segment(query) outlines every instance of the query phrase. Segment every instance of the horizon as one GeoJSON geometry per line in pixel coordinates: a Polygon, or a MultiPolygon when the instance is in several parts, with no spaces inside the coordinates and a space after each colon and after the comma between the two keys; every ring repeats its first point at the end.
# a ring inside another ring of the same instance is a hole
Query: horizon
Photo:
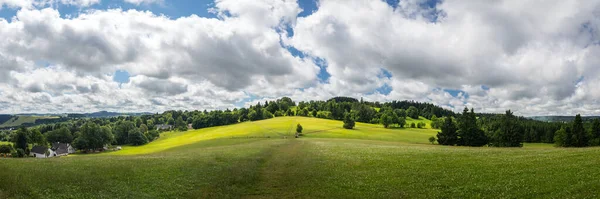
{"type": "Polygon", "coordinates": [[[466,106],[481,113],[502,113],[509,109],[521,116],[600,116],[600,55],[600,0],[582,1],[517,1],[401,0],[346,1],[338,0],[284,0],[280,1],[226,0],[174,1],[164,0],[84,0],[62,1],[34,0],[10,1],[0,0],[0,49],[0,114],[51,114],[90,113],[102,111],[125,113],[158,113],[170,110],[223,110],[243,107],[288,96],[296,101],[325,100],[339,95],[374,101],[411,100],[430,103],[458,113],[466,106]]]}

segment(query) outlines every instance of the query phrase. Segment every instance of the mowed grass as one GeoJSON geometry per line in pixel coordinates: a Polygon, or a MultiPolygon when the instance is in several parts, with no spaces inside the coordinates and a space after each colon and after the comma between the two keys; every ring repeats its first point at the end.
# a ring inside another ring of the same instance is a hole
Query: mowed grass
{"type": "Polygon", "coordinates": [[[122,151],[92,155],[71,156],[64,158],[36,159],[0,159],[0,198],[598,198],[600,187],[600,148],[580,148],[574,149],[554,148],[547,144],[525,144],[525,148],[451,147],[427,144],[427,138],[438,131],[430,129],[385,129],[378,125],[357,123],[355,130],[342,129],[340,121],[298,117],[283,117],[266,120],[185,132],[169,132],[150,144],[137,147],[125,147],[122,151]],[[306,135],[299,139],[291,138],[297,123],[303,124],[306,135]]]}

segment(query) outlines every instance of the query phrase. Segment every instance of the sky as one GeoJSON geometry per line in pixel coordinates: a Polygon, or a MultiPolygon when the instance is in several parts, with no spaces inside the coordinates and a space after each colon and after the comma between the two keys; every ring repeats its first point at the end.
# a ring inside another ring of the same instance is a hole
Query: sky
{"type": "Polygon", "coordinates": [[[461,0],[179,0],[0,0],[0,113],[76,113],[100,111],[137,112],[161,112],[167,110],[210,110],[243,107],[258,102],[288,96],[295,100],[325,100],[335,96],[348,96],[373,101],[412,100],[432,103],[457,112],[466,107],[474,108],[477,112],[500,113],[510,109],[518,115],[528,116],[547,115],[600,115],[600,0],[529,0],[466,1],[461,0]]]}

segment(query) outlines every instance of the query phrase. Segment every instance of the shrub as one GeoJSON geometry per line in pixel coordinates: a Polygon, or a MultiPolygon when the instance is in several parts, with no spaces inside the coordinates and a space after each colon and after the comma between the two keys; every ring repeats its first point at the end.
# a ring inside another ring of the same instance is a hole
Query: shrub
{"type": "Polygon", "coordinates": [[[353,129],[355,125],[355,121],[351,118],[350,114],[346,114],[344,118],[344,121],[343,128],[348,129],[353,129]]]}
{"type": "Polygon", "coordinates": [[[435,144],[434,143],[436,140],[436,138],[432,136],[428,139],[431,144],[435,144]]]}
{"type": "Polygon", "coordinates": [[[418,124],[417,122],[417,127],[419,128],[423,128],[427,125],[423,122],[419,122],[418,124]]]}
{"type": "Polygon", "coordinates": [[[16,156],[14,157],[19,157],[21,158],[26,156],[26,154],[24,150],[20,148],[16,150],[16,156]]]}
{"type": "Polygon", "coordinates": [[[297,124],[296,132],[299,134],[301,134],[303,129],[303,127],[299,124],[297,124]]]}
{"type": "Polygon", "coordinates": [[[12,148],[11,145],[0,145],[0,154],[8,154],[12,152],[12,148]]]}
{"type": "Polygon", "coordinates": [[[416,124],[415,123],[411,123],[410,126],[412,128],[416,128],[416,124]]]}

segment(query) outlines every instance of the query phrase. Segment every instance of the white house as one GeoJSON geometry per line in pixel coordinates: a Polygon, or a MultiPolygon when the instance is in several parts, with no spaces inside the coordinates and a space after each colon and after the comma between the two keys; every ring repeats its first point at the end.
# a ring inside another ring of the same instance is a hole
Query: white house
{"type": "Polygon", "coordinates": [[[76,151],[70,144],[56,142],[52,144],[51,151],[52,151],[50,156],[52,157],[57,156],[62,156],[67,155],[73,153],[77,152],[76,151]]]}
{"type": "Polygon", "coordinates": [[[49,149],[45,146],[35,146],[31,149],[30,154],[30,156],[32,156],[36,158],[47,158],[46,152],[48,152],[48,154],[50,154],[54,153],[53,151],[49,149]]]}

